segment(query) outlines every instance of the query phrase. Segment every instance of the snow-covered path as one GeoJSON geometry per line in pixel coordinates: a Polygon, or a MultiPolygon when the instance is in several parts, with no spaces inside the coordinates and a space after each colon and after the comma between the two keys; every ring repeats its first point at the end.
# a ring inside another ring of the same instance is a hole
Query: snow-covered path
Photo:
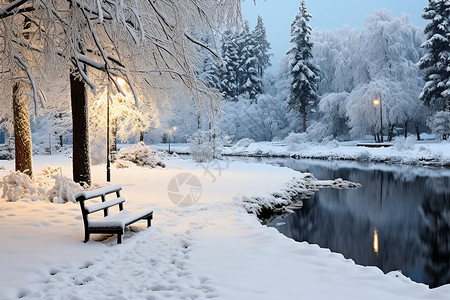
{"type": "MultiPolygon", "coordinates": [[[[129,169],[112,169],[113,184],[120,183],[124,186],[123,194],[130,210],[153,206],[155,217],[151,227],[145,230],[145,221],[133,226],[126,234],[122,245],[116,245],[115,237],[106,240],[94,235],[94,240],[86,244],[82,244],[83,232],[78,204],[57,205],[45,202],[0,202],[0,263],[0,299],[111,299],[297,299],[310,297],[314,299],[448,299],[450,285],[430,291],[427,286],[415,283],[404,277],[393,274],[385,275],[377,268],[357,266],[351,261],[318,246],[298,243],[280,234],[273,228],[262,226],[254,215],[248,214],[241,202],[243,195],[266,197],[275,192],[282,191],[296,176],[299,180],[304,176],[289,169],[260,164],[230,163],[219,170],[212,168],[208,174],[204,168],[189,161],[175,160],[168,162],[168,169],[150,169],[134,167],[129,169]],[[186,208],[175,206],[167,197],[167,183],[180,172],[188,172],[197,176],[202,184],[202,196],[195,205],[186,208]]],[[[57,162],[70,175],[70,160],[41,158],[35,160],[36,170],[49,162],[57,162]]],[[[104,166],[98,166],[94,168],[94,182],[101,183],[104,179],[104,166]]]]}

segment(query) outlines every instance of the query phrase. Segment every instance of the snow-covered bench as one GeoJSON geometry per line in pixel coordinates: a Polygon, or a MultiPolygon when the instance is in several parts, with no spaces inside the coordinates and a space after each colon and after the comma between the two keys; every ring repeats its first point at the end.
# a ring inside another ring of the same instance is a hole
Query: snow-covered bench
{"type": "Polygon", "coordinates": [[[75,195],[76,200],[80,203],[81,210],[83,217],[85,232],[85,243],[88,241],[91,233],[104,233],[117,234],[117,244],[121,243],[125,227],[140,220],[147,220],[147,227],[151,226],[151,222],[153,215],[153,210],[144,210],[133,213],[123,209],[124,197],[120,197],[121,185],[114,185],[106,187],[88,191],[81,192],[75,195]],[[85,201],[96,198],[100,197],[102,201],[101,203],[89,206],[86,206],[85,201]],[[103,210],[103,218],[90,220],[89,214],[100,211],[103,210]],[[109,207],[116,206],[117,204],[119,208],[119,212],[113,215],[109,215],[109,207]],[[110,200],[106,200],[106,195],[116,193],[116,198],[110,200]]]}

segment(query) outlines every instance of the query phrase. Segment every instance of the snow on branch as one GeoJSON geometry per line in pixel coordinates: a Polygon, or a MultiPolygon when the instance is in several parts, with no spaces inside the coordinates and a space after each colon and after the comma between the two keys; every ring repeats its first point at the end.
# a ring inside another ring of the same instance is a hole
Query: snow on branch
{"type": "Polygon", "coordinates": [[[83,79],[89,86],[92,90],[94,94],[96,94],[97,86],[90,80],[88,76],[84,70],[84,66],[79,62],[81,61],[76,60],[76,62],[77,68],[80,74],[83,79]]]}
{"type": "Polygon", "coordinates": [[[20,67],[26,72],[30,82],[31,86],[31,94],[26,94],[29,96],[34,100],[35,108],[35,115],[38,116],[39,112],[39,105],[42,105],[44,108],[44,104],[37,90],[35,81],[27,63],[21,59],[18,55],[14,54],[14,57],[17,61],[20,67]]]}
{"type": "Polygon", "coordinates": [[[0,9],[0,19],[11,15],[13,10],[19,7],[29,1],[30,0],[16,0],[14,1],[13,1],[9,4],[1,8],[0,9]]]}

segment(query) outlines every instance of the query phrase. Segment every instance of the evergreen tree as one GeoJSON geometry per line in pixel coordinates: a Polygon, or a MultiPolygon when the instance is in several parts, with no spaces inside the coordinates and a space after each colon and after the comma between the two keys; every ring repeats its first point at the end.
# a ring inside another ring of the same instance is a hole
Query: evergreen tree
{"type": "Polygon", "coordinates": [[[222,58],[226,65],[226,70],[221,69],[220,76],[220,89],[224,97],[228,100],[237,101],[237,95],[239,94],[238,87],[237,71],[238,69],[238,50],[236,45],[234,41],[236,36],[229,30],[223,34],[223,40],[221,50],[222,58]]]}
{"type": "MultiPolygon", "coordinates": [[[[219,63],[216,57],[212,57],[211,53],[203,49],[200,49],[201,57],[202,57],[201,66],[197,69],[199,69],[198,73],[198,77],[206,83],[209,87],[217,90],[220,89],[220,68],[219,63]]],[[[206,37],[202,38],[202,42],[207,45],[210,44],[210,37],[206,37]]]]}
{"type": "Polygon", "coordinates": [[[422,44],[422,47],[428,50],[426,54],[421,59],[419,63],[420,68],[425,70],[425,79],[426,83],[420,96],[425,104],[433,106],[438,110],[450,111],[450,19],[450,0],[429,0],[429,5],[425,7],[422,17],[431,22],[426,26],[424,31],[428,38],[428,40],[422,44]]]}
{"type": "Polygon", "coordinates": [[[262,92],[262,81],[261,77],[258,73],[258,61],[256,49],[257,49],[256,41],[253,34],[249,31],[249,27],[246,21],[243,31],[238,36],[236,42],[239,52],[239,68],[237,74],[239,88],[240,94],[243,94],[247,98],[256,101],[256,95],[261,94],[262,92]]]}
{"type": "Polygon", "coordinates": [[[290,57],[289,63],[290,63],[291,74],[292,78],[288,105],[291,110],[297,111],[303,114],[303,132],[306,132],[306,117],[307,111],[311,111],[317,104],[318,99],[317,90],[317,80],[318,68],[311,62],[312,58],[312,50],[313,44],[310,40],[311,32],[311,27],[307,24],[312,16],[307,12],[305,2],[302,1],[296,16],[291,26],[291,47],[287,53],[290,57]]]}
{"type": "Polygon", "coordinates": [[[257,23],[252,33],[256,46],[255,51],[255,55],[258,60],[258,64],[257,69],[260,76],[262,78],[267,67],[271,66],[270,60],[270,56],[268,52],[270,48],[270,44],[267,40],[266,31],[263,21],[262,16],[258,15],[257,23]]]}

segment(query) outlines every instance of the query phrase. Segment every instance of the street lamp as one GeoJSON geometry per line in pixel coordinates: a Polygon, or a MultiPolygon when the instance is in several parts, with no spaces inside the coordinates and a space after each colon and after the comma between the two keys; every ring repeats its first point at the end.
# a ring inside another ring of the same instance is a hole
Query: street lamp
{"type": "Polygon", "coordinates": [[[106,136],[107,142],[107,158],[106,167],[107,171],[106,176],[106,181],[109,182],[110,182],[111,177],[110,170],[110,109],[109,89],[107,84],[106,89],[107,113],[107,138],[106,136]]]}
{"type": "Polygon", "coordinates": [[[382,99],[381,94],[378,94],[374,100],[373,99],[373,104],[376,108],[377,107],[379,106],[380,110],[380,129],[381,141],[383,144],[383,135],[382,112],[382,99]]]}
{"type": "Polygon", "coordinates": [[[178,129],[176,128],[178,127],[174,126],[170,129],[169,129],[168,133],[169,133],[168,137],[169,145],[169,155],[171,152],[170,147],[171,135],[172,131],[176,131],[178,129]]]}

